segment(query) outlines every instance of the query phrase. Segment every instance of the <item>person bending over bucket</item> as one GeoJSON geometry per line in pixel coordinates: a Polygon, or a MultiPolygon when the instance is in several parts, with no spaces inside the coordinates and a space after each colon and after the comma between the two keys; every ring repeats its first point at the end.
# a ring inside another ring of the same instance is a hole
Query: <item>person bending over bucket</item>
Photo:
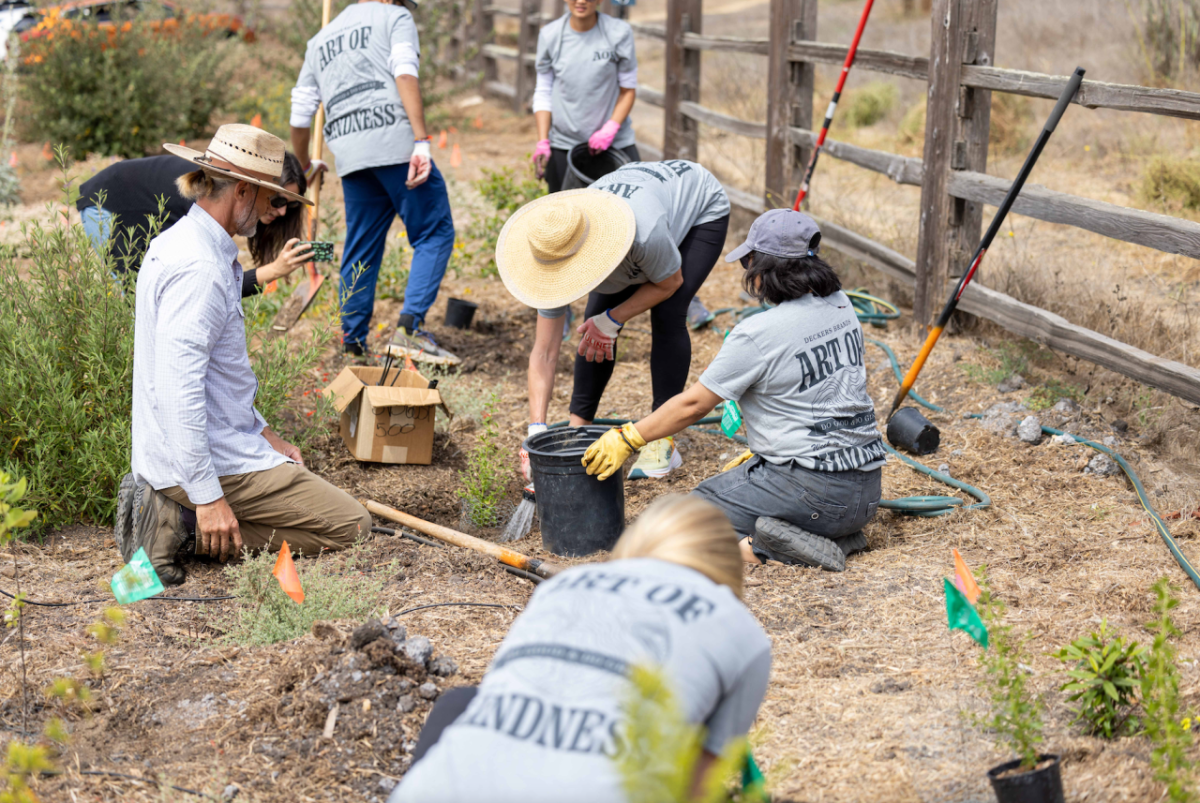
{"type": "MultiPolygon", "coordinates": [[[[674,160],[665,162],[628,164],[598,180],[590,188],[560,192],[534,200],[515,212],[501,229],[496,250],[497,268],[507,289],[520,301],[539,310],[535,340],[529,359],[530,436],[544,430],[562,338],[562,320],[572,302],[587,295],[586,320],[577,330],[581,337],[574,368],[574,390],[570,404],[570,425],[579,427],[593,421],[614,368],[618,336],[626,321],[649,310],[651,334],[650,376],[654,410],[685,388],[691,360],[691,341],[686,322],[689,302],[706,279],[723,249],[731,209],[725,190],[710,172],[694,162],[674,160]]],[[[645,443],[629,479],[664,477],[683,463],[671,436],[645,443]]],[[[528,456],[521,450],[522,474],[529,480],[528,456]]]]}
{"type": "Polygon", "coordinates": [[[881,474],[886,452],[877,430],[873,403],[867,392],[862,328],[834,270],[818,256],[821,232],[810,216],[789,210],[771,210],[754,221],[746,241],[725,258],[743,263],[745,290],[772,308],[741,321],[729,334],[715,359],[692,387],[662,405],[647,418],[608,431],[587,450],[583,460],[588,472],[603,480],[620,471],[625,460],[648,440],[674,435],[709,413],[721,400],[740,403],[750,449],[725,467],[724,472],[701,483],[693,493],[721,507],[737,530],[747,562],[773,561],[843,571],[846,556],[867,546],[860,529],[875,516],[881,495],[881,474]]]}
{"type": "Polygon", "coordinates": [[[634,666],[659,670],[673,691],[682,714],[691,723],[704,726],[703,751],[693,771],[694,784],[703,781],[716,756],[753,726],[767,687],[771,664],[771,641],[742,601],[743,565],[730,523],[715,506],[691,496],[670,496],[653,503],[621,537],[610,562],[572,567],[538,586],[524,612],[514,622],[478,687],[460,687],[444,692],[429,715],[413,751],[413,763],[388,803],[445,803],[467,801],[498,803],[620,802],[628,800],[616,762],[629,747],[622,706],[633,690],[627,676],[634,666]]]}

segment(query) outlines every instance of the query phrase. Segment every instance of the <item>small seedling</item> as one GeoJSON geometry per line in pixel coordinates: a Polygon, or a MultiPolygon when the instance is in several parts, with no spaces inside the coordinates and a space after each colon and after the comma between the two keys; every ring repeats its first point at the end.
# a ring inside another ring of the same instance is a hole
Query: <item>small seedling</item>
{"type": "Polygon", "coordinates": [[[1068,700],[1078,704],[1076,721],[1084,721],[1088,734],[1110,739],[1134,733],[1139,725],[1133,713],[1137,704],[1145,671],[1145,647],[1139,647],[1136,641],[1127,643],[1123,637],[1113,635],[1108,631],[1107,622],[1102,620],[1099,630],[1076,640],[1060,649],[1054,656],[1071,667],[1067,672],[1071,679],[1059,689],[1069,693],[1068,700]]]}
{"type": "Polygon", "coordinates": [[[980,660],[987,673],[983,685],[990,699],[991,711],[986,717],[980,718],[979,723],[995,731],[1020,759],[1022,771],[1033,770],[1037,764],[1043,728],[1041,700],[1027,688],[1029,659],[1026,645],[1030,636],[1021,637],[1014,634],[1011,625],[1003,624],[1006,606],[992,591],[980,567],[980,585],[983,591],[978,604],[980,615],[988,629],[989,649],[980,654],[980,660]]]}
{"type": "Polygon", "coordinates": [[[498,393],[492,392],[481,416],[481,426],[476,443],[469,456],[467,470],[459,473],[462,486],[458,492],[463,504],[465,518],[476,527],[490,527],[498,525],[503,519],[502,505],[512,469],[506,466],[499,440],[499,432],[494,413],[498,402],[498,393]]]}
{"type": "Polygon", "coordinates": [[[1168,613],[1179,604],[1175,589],[1164,576],[1152,586],[1156,599],[1153,610],[1159,617],[1147,625],[1155,637],[1147,655],[1141,685],[1141,691],[1145,713],[1145,731],[1154,746],[1151,755],[1151,765],[1155,779],[1166,785],[1167,798],[1174,803],[1190,803],[1197,798],[1193,774],[1193,763],[1188,754],[1192,741],[1189,716],[1185,727],[1179,688],[1180,682],[1176,650],[1172,640],[1180,634],[1168,613]]]}

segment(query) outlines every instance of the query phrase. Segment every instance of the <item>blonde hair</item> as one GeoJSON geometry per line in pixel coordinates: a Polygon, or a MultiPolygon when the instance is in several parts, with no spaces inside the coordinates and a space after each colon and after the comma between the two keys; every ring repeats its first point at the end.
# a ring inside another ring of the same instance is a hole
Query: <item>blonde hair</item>
{"type": "Polygon", "coordinates": [[[716,506],[695,496],[670,495],[659,499],[645,510],[637,520],[626,529],[613,550],[612,559],[653,558],[678,564],[698,571],[716,583],[728,586],[740,599],[743,595],[743,563],[736,532],[726,515],[716,506]]]}
{"type": "Polygon", "coordinates": [[[197,170],[182,175],[177,178],[175,183],[181,195],[187,200],[194,201],[219,198],[237,184],[236,180],[223,176],[212,174],[204,170],[197,170]]]}

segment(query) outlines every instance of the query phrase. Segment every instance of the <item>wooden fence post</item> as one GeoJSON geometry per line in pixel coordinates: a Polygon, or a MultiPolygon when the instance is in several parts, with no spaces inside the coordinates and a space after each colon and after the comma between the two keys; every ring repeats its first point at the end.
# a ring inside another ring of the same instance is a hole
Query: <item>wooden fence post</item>
{"type": "Polygon", "coordinates": [[[474,29],[473,36],[476,49],[474,68],[482,74],[482,87],[486,90],[488,85],[498,81],[498,72],[496,58],[485,54],[485,45],[495,43],[494,15],[486,10],[496,0],[475,0],[473,25],[474,29]]]}
{"type": "Polygon", "coordinates": [[[806,62],[794,62],[789,59],[789,47],[795,40],[815,40],[817,34],[818,0],[771,0],[768,54],[768,89],[765,200],[766,208],[790,206],[793,199],[791,195],[808,160],[810,149],[793,145],[789,128],[794,127],[808,129],[812,127],[814,64],[806,62]]]}
{"type": "Polygon", "coordinates": [[[702,33],[703,0],[668,0],[666,28],[665,57],[666,82],[663,107],[664,119],[663,158],[698,160],[698,123],[680,113],[680,101],[699,102],[700,76],[700,51],[684,49],[683,33],[702,33]]]}
{"type": "Polygon", "coordinates": [[[541,0],[520,0],[520,7],[514,103],[514,108],[518,113],[526,111],[532,97],[536,82],[536,65],[531,59],[536,56],[537,41],[541,25],[541,0]]]}

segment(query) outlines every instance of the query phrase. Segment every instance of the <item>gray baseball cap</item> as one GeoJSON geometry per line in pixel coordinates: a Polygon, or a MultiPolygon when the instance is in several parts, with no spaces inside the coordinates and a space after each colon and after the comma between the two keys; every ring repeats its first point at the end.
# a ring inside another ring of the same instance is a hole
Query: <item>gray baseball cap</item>
{"type": "Polygon", "coordinates": [[[815,255],[819,247],[821,236],[817,223],[808,215],[788,209],[774,209],[764,213],[755,220],[750,229],[746,241],[726,255],[726,261],[732,263],[755,251],[783,258],[802,258],[815,255]]]}

